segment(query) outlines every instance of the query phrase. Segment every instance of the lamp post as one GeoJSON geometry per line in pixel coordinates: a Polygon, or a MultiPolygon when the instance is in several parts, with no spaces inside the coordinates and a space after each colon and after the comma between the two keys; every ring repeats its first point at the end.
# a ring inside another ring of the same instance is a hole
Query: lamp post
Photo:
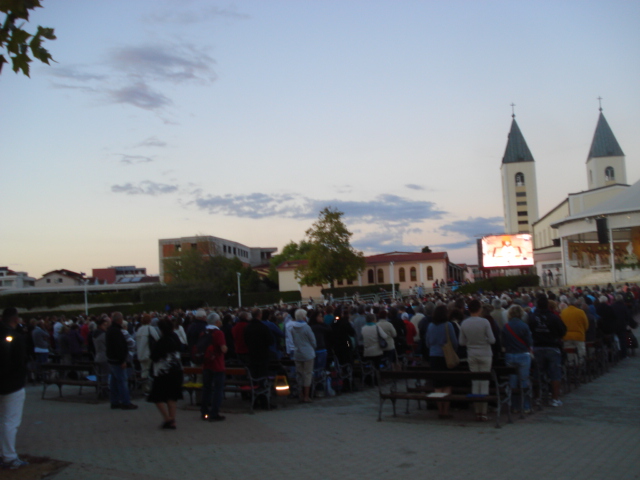
{"type": "Polygon", "coordinates": [[[394,268],[394,262],[390,262],[390,278],[392,286],[392,301],[395,301],[395,296],[396,298],[395,291],[395,287],[394,268]]]}
{"type": "MultiPolygon", "coordinates": [[[[85,311],[85,315],[89,316],[88,315],[88,295],[87,286],[89,279],[84,279],[84,297],[85,311]]],[[[81,274],[84,278],[85,274],[86,273],[82,272],[81,273],[81,274]]]]}
{"type": "Polygon", "coordinates": [[[237,274],[238,292],[238,307],[241,307],[241,286],[240,282],[241,276],[241,272],[236,272],[237,274]]]}

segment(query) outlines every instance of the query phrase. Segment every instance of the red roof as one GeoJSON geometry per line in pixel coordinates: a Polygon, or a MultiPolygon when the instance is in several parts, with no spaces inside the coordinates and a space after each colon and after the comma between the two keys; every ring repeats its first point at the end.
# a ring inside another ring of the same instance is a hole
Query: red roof
{"type": "Polygon", "coordinates": [[[290,260],[282,263],[277,266],[277,269],[285,269],[298,268],[299,266],[307,264],[309,262],[306,260],[290,260]]]}
{"type": "Polygon", "coordinates": [[[446,252],[433,252],[429,253],[413,252],[392,252],[381,254],[364,257],[367,264],[385,263],[393,261],[394,262],[407,262],[426,261],[447,260],[448,257],[446,252]]]}

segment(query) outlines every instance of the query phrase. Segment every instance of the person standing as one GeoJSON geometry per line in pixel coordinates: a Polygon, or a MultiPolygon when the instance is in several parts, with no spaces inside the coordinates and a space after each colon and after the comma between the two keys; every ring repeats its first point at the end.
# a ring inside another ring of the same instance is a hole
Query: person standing
{"type": "Polygon", "coordinates": [[[183,374],[180,351],[181,343],[173,328],[173,323],[167,319],[158,321],[158,327],[162,335],[151,349],[150,358],[153,363],[153,381],[147,401],[151,403],[155,403],[163,418],[162,429],[176,429],[176,422],[177,400],[182,399],[182,392],[183,374]]]}
{"type": "Polygon", "coordinates": [[[531,357],[530,353],[533,342],[531,332],[528,326],[522,319],[524,316],[524,310],[518,305],[512,305],[508,312],[508,322],[503,328],[501,334],[502,344],[505,350],[505,362],[508,367],[517,367],[518,375],[510,375],[510,385],[512,389],[519,389],[520,395],[514,397],[517,413],[520,411],[522,404],[523,413],[531,413],[531,398],[526,393],[529,387],[529,381],[531,362],[531,357]]]}
{"type": "Polygon", "coordinates": [[[3,312],[0,328],[0,451],[2,458],[2,468],[15,469],[28,465],[28,463],[18,457],[15,447],[17,432],[21,422],[24,403],[26,395],[25,390],[27,371],[27,361],[28,357],[26,340],[16,329],[19,322],[18,311],[13,307],[8,307],[3,312]]]}
{"type": "Polygon", "coordinates": [[[137,352],[137,357],[141,367],[141,377],[144,385],[143,388],[145,393],[148,393],[150,389],[149,375],[152,363],[151,356],[151,347],[161,338],[156,328],[156,327],[150,325],[151,321],[151,315],[144,313],[141,318],[141,325],[138,329],[135,335],[137,352]]]}
{"type": "Polygon", "coordinates": [[[111,409],[118,409],[129,410],[138,409],[137,405],[131,404],[127,381],[127,368],[128,348],[127,341],[122,331],[123,317],[120,312],[114,312],[111,319],[112,323],[106,332],[106,350],[111,374],[110,385],[110,393],[111,409]]]}
{"type": "Polygon", "coordinates": [[[42,365],[48,362],[50,342],[50,335],[44,328],[44,320],[39,320],[36,324],[36,326],[31,333],[34,347],[34,351],[36,359],[39,371],[42,365]]]}
{"type": "Polygon", "coordinates": [[[223,421],[226,417],[220,415],[219,411],[223,398],[224,392],[225,370],[225,354],[228,350],[224,333],[220,329],[222,322],[219,316],[216,316],[207,321],[213,322],[206,327],[205,334],[211,334],[211,343],[206,350],[203,366],[203,390],[201,408],[201,416],[202,420],[213,422],[218,421],[223,421]]]}
{"type": "MultiPolygon", "coordinates": [[[[496,342],[489,321],[481,317],[482,306],[479,300],[475,299],[469,302],[468,308],[471,316],[463,321],[460,326],[460,336],[459,341],[460,345],[467,347],[467,356],[470,372],[490,372],[492,364],[492,354],[491,345],[496,342]]],[[[472,383],[472,393],[475,395],[488,395],[489,391],[489,382],[485,380],[474,380],[472,383]]],[[[487,402],[475,402],[476,418],[479,421],[487,421],[487,402]]]]}
{"type": "Polygon", "coordinates": [[[310,388],[312,379],[315,356],[316,342],[314,334],[307,322],[307,312],[303,309],[299,309],[295,311],[295,320],[291,328],[291,333],[294,346],[294,357],[298,379],[298,384],[302,389],[299,394],[299,398],[301,402],[310,403],[310,388]]]}

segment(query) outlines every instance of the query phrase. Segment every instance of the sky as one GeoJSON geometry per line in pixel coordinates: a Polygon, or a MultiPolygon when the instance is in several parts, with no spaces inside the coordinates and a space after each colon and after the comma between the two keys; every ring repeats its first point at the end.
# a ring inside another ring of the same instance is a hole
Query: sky
{"type": "Polygon", "coordinates": [[[55,28],[56,40],[45,43],[56,62],[50,66],[32,63],[31,79],[5,68],[0,76],[0,265],[38,277],[56,268],[91,273],[91,269],[120,265],[146,267],[149,274],[158,273],[158,239],[209,234],[256,247],[282,247],[290,241],[301,241],[324,206],[341,209],[355,248],[371,254],[395,251],[419,251],[424,246],[447,252],[454,263],[477,263],[476,237],[504,231],[500,168],[515,105],[516,119],[535,159],[541,217],[570,193],[587,190],[586,160],[599,113],[597,97],[601,96],[604,114],[626,156],[628,184],[640,180],[640,1],[354,1],[71,0],[45,0],[24,27],[31,32],[39,25],[55,28]]]}

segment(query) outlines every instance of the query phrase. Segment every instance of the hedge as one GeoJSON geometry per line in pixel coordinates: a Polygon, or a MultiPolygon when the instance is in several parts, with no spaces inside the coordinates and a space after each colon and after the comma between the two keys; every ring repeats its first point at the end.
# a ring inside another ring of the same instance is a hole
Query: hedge
{"type": "MultiPolygon", "coordinates": [[[[159,285],[123,292],[88,293],[89,313],[101,313],[119,310],[125,313],[138,313],[142,311],[164,311],[166,306],[190,310],[206,306],[237,306],[237,298],[235,294],[229,297],[204,286],[196,287],[163,286],[159,285]],[[112,305],[101,307],[100,304],[108,304],[112,305]]],[[[55,293],[25,293],[0,296],[0,307],[5,308],[9,306],[28,310],[45,307],[49,309],[66,305],[84,305],[84,293],[55,293]]],[[[299,291],[282,292],[274,291],[270,292],[252,292],[242,293],[242,306],[278,304],[281,300],[286,303],[300,302],[301,296],[299,291]]],[[[33,314],[41,315],[45,314],[54,315],[66,314],[67,310],[49,310],[33,314]]],[[[72,309],[67,312],[76,315],[84,312],[83,306],[76,309],[72,309]]]]}
{"type": "MultiPolygon", "coordinates": [[[[352,286],[329,288],[320,290],[326,298],[329,294],[333,294],[334,299],[338,299],[341,297],[352,297],[356,292],[360,295],[373,294],[379,293],[381,288],[388,292],[392,292],[392,284],[376,284],[378,285],[358,286],[352,286]]],[[[399,288],[399,284],[394,285],[397,292],[399,288]]]]}
{"type": "Polygon", "coordinates": [[[529,287],[535,287],[539,286],[539,275],[529,274],[531,275],[506,276],[496,277],[480,280],[473,283],[462,285],[455,291],[464,294],[475,293],[481,290],[496,292],[510,290],[517,290],[518,288],[529,287]]]}

